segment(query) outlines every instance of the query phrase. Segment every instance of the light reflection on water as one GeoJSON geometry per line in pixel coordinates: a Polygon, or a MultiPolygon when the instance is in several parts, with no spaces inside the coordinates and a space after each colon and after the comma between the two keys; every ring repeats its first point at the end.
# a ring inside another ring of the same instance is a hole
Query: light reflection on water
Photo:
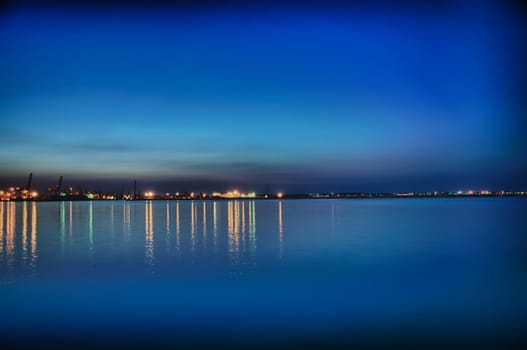
{"type": "Polygon", "coordinates": [[[16,215],[16,203],[9,202],[6,206],[7,207],[6,216],[6,230],[5,228],[6,236],[6,244],[5,242],[6,250],[6,258],[8,266],[12,266],[14,262],[15,237],[16,215]]]}
{"type": "Polygon", "coordinates": [[[27,255],[27,236],[28,216],[28,211],[27,207],[28,203],[24,201],[23,208],[22,229],[22,242],[23,258],[25,259],[27,255]]]}
{"type": "Polygon", "coordinates": [[[88,230],[89,240],[90,246],[89,244],[90,250],[90,251],[93,250],[93,202],[90,201],[89,203],[89,207],[88,226],[88,230]]]}
{"type": "Polygon", "coordinates": [[[145,254],[149,265],[153,265],[154,255],[154,238],[152,205],[152,201],[147,201],[145,207],[145,254]]]}
{"type": "Polygon", "coordinates": [[[11,271],[18,266],[29,266],[29,272],[34,272],[36,261],[38,259],[37,250],[37,204],[33,202],[31,203],[25,202],[21,203],[7,202],[0,202],[0,271],[6,268],[11,271]],[[17,211],[22,213],[18,217],[17,223],[17,211]]]}
{"type": "Polygon", "coordinates": [[[234,326],[260,327],[259,322],[266,322],[268,329],[277,331],[289,327],[319,327],[321,319],[347,330],[366,320],[377,327],[398,322],[403,318],[433,327],[434,322],[463,329],[492,330],[510,325],[527,325],[527,240],[523,232],[527,201],[519,199],[480,199],[416,200],[397,199],[393,200],[277,200],[53,202],[0,202],[0,308],[9,316],[0,319],[0,335],[27,329],[26,320],[35,318],[44,325],[53,324],[60,334],[64,326],[89,327],[82,320],[101,314],[102,328],[128,320],[133,325],[145,325],[142,318],[164,320],[164,326],[186,327],[189,319],[208,330],[215,328],[203,320],[234,326]],[[72,311],[63,321],[53,318],[53,307],[72,311]],[[136,306],[146,297],[151,301],[143,309],[136,306]],[[97,294],[102,304],[90,302],[92,294],[97,294]],[[33,287],[48,291],[40,294],[31,292],[33,287]],[[128,284],[125,294],[119,283],[128,284]],[[53,289],[58,280],[64,283],[53,289]]]}
{"type": "MultiPolygon", "coordinates": [[[[217,254],[229,257],[229,264],[246,263],[248,257],[254,258],[256,251],[256,204],[254,200],[230,200],[228,201],[188,201],[102,202],[0,202],[0,255],[6,266],[16,267],[20,263],[16,256],[16,250],[21,249],[20,257],[26,259],[30,256],[32,263],[38,262],[37,247],[40,243],[45,245],[45,251],[51,259],[56,259],[55,253],[58,252],[74,260],[76,255],[82,256],[87,253],[95,259],[96,254],[108,254],[107,247],[117,245],[120,251],[133,248],[137,240],[138,226],[143,224],[144,255],[148,266],[156,265],[157,246],[164,244],[163,260],[185,248],[184,256],[199,257],[204,260],[207,254],[217,254]],[[38,229],[37,208],[43,208],[44,212],[38,229]],[[137,216],[137,209],[142,209],[145,216],[137,216]],[[160,234],[164,231],[164,242],[160,242],[160,234]],[[17,239],[17,223],[20,231],[17,239]],[[219,246],[224,246],[223,250],[219,250],[219,246]],[[123,223],[116,225],[116,221],[123,223]]],[[[276,238],[282,258],[284,239],[282,201],[270,204],[276,208],[278,220],[273,231],[278,233],[276,238]]]]}
{"type": "Polygon", "coordinates": [[[32,275],[35,271],[37,258],[38,258],[37,251],[37,205],[34,201],[31,204],[31,267],[32,275]]]}
{"type": "Polygon", "coordinates": [[[66,226],[65,219],[65,202],[63,201],[64,202],[60,202],[60,229],[61,243],[62,249],[64,249],[65,239],[65,224],[66,226]]]}
{"type": "Polygon", "coordinates": [[[0,201],[0,255],[3,255],[4,249],[4,202],[2,201],[0,201]]]}
{"type": "Polygon", "coordinates": [[[180,247],[180,205],[178,200],[176,203],[176,250],[179,251],[180,247]]]}
{"type": "MultiPolygon", "coordinates": [[[[182,264],[213,263],[213,257],[219,258],[222,266],[253,263],[258,252],[269,258],[285,259],[288,253],[300,256],[326,250],[341,251],[355,255],[396,254],[409,255],[430,248],[432,253],[438,253],[431,244],[442,244],[442,249],[452,249],[448,241],[436,236],[419,234],[437,230],[437,222],[432,223],[404,211],[407,202],[400,208],[392,207],[390,202],[377,201],[382,206],[377,210],[369,201],[313,201],[305,208],[306,201],[282,201],[227,200],[217,201],[57,202],[53,203],[19,202],[0,202],[0,268],[14,268],[14,277],[19,278],[25,274],[19,269],[23,261],[30,261],[34,266],[43,255],[47,261],[58,261],[58,252],[64,255],[63,259],[75,261],[77,256],[90,256],[94,259],[123,255],[128,262],[137,262],[141,259],[136,248],[140,238],[143,243],[143,257],[149,265],[169,265],[176,256],[182,264]],[[414,227],[406,234],[405,214],[414,227]],[[286,222],[290,222],[293,228],[288,235],[286,222]],[[261,228],[257,229],[257,215],[261,217],[261,228]],[[377,215],[386,217],[376,223],[377,215]],[[407,250],[401,252],[393,251],[399,247],[407,250]],[[42,255],[36,253],[42,244],[42,255]]],[[[480,230],[485,238],[494,237],[488,231],[498,224],[489,215],[488,224],[471,227],[466,219],[454,224],[458,213],[442,205],[440,210],[447,210],[449,216],[442,226],[445,230],[457,230],[464,234],[454,239],[460,239],[480,230]]],[[[431,202],[425,202],[419,212],[424,212],[431,202]]],[[[461,248],[468,242],[462,242],[461,248]]]]}
{"type": "Polygon", "coordinates": [[[280,258],[284,257],[283,256],[283,247],[284,243],[283,232],[282,205],[282,201],[279,201],[278,204],[278,230],[279,234],[280,252],[280,258]]]}

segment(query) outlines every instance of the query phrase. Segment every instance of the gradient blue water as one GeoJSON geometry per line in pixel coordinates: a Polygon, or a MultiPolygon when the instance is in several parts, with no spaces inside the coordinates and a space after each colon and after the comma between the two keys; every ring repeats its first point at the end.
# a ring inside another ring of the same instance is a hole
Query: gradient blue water
{"type": "Polygon", "coordinates": [[[527,200],[520,198],[464,198],[460,199],[419,199],[178,201],[24,202],[0,202],[0,337],[10,343],[68,339],[102,339],[106,342],[129,343],[163,339],[174,342],[243,340],[249,342],[269,340],[357,336],[371,337],[401,334],[407,339],[424,333],[428,339],[475,341],[506,341],[518,338],[527,324],[527,239],[525,231],[527,200]]]}

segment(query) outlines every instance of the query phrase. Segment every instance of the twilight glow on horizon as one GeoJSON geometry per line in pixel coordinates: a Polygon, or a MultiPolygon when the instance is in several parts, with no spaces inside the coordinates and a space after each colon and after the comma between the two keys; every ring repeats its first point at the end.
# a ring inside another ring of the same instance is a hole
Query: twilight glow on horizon
{"type": "Polygon", "coordinates": [[[44,185],[59,175],[74,181],[150,181],[154,189],[165,190],[180,185],[191,190],[233,186],[258,189],[266,184],[278,189],[297,191],[359,191],[454,190],[471,186],[493,189],[506,188],[521,190],[527,187],[527,170],[525,106],[521,96],[526,85],[527,33],[524,15],[498,2],[453,1],[446,6],[387,7],[325,5],[305,6],[269,6],[264,11],[245,6],[180,8],[107,6],[63,7],[10,6],[0,16],[0,187],[11,184],[14,179],[24,179],[30,171],[44,185]]]}

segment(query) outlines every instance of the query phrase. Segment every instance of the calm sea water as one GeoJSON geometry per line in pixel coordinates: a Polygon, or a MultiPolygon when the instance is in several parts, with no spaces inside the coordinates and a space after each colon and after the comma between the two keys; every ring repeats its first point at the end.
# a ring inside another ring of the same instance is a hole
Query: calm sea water
{"type": "Polygon", "coordinates": [[[421,199],[172,201],[25,202],[0,202],[0,343],[15,346],[106,345],[110,346],[217,345],[363,344],[439,344],[452,345],[511,344],[521,341],[527,325],[527,200],[520,198],[464,198],[460,199],[421,199]]]}

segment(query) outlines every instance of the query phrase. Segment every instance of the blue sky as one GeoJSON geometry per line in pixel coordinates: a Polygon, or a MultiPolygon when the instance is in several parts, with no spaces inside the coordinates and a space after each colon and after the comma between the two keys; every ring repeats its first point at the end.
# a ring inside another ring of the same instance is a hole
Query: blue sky
{"type": "Polygon", "coordinates": [[[520,95],[525,76],[526,30],[523,15],[499,3],[459,1],[444,7],[341,7],[334,5],[269,7],[266,11],[240,6],[225,8],[129,8],[118,4],[110,7],[14,7],[4,11],[0,19],[0,185],[31,173],[46,181],[62,174],[72,182],[113,183],[137,179],[158,190],[197,190],[215,187],[277,188],[293,191],[342,190],[353,191],[454,190],[461,187],[526,189],[526,172],[524,107],[520,95]]]}

